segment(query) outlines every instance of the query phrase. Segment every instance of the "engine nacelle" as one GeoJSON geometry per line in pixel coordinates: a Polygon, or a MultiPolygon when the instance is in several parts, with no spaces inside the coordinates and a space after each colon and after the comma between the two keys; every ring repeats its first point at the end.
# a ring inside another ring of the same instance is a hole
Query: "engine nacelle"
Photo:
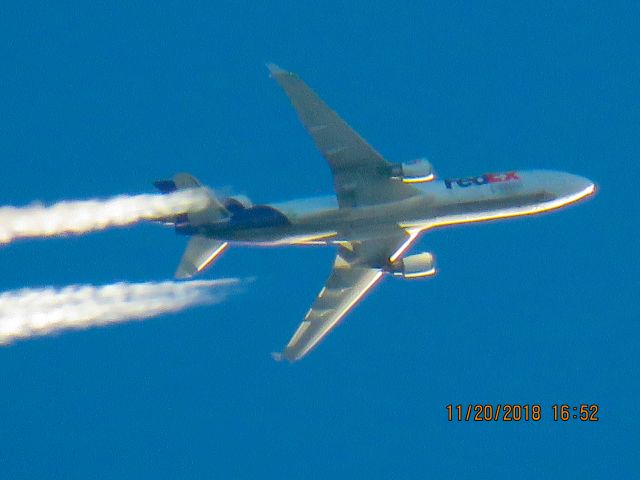
{"type": "Polygon", "coordinates": [[[390,273],[397,276],[401,276],[406,279],[410,279],[434,275],[436,273],[434,256],[428,252],[412,255],[411,255],[395,261],[391,266],[390,273]]]}
{"type": "Polygon", "coordinates": [[[232,213],[236,211],[244,209],[251,208],[253,205],[249,198],[244,195],[235,195],[231,197],[227,197],[223,199],[223,205],[232,213]]]}
{"type": "Polygon", "coordinates": [[[434,174],[432,164],[427,160],[423,158],[412,161],[394,164],[391,169],[391,177],[400,179],[406,183],[412,183],[427,182],[434,179],[434,174]]]}

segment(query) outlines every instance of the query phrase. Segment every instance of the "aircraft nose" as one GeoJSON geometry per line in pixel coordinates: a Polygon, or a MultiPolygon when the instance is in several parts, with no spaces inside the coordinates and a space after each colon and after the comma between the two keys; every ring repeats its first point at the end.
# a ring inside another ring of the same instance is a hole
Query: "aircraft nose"
{"type": "Polygon", "coordinates": [[[556,183],[558,190],[558,195],[566,199],[567,203],[575,201],[591,195],[596,191],[595,183],[588,178],[577,175],[565,173],[556,179],[558,179],[558,183],[556,183]]]}
{"type": "Polygon", "coordinates": [[[573,182],[576,194],[584,194],[585,197],[594,193],[596,189],[595,183],[588,178],[576,175],[570,175],[573,179],[572,184],[573,182]]]}

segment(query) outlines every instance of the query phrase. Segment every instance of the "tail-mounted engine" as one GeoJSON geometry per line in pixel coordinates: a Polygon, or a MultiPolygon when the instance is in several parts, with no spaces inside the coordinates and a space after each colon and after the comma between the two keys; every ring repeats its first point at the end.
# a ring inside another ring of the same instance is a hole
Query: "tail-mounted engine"
{"type": "Polygon", "coordinates": [[[427,159],[422,158],[409,162],[398,163],[392,165],[390,173],[391,178],[396,178],[401,180],[406,183],[414,183],[427,182],[434,179],[434,174],[432,165],[427,159]]]}
{"type": "Polygon", "coordinates": [[[396,276],[400,276],[406,279],[410,279],[422,277],[431,276],[436,273],[434,256],[428,252],[407,256],[392,263],[389,269],[389,272],[396,276]]]}
{"type": "Polygon", "coordinates": [[[250,199],[244,195],[235,195],[222,198],[222,202],[226,209],[232,213],[234,213],[237,211],[249,208],[251,208],[253,205],[250,199]]]}

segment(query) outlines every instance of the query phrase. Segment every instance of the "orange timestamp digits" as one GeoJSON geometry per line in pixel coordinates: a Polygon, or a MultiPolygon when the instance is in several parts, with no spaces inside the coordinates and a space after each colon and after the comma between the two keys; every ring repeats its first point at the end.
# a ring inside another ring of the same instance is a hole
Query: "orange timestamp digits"
{"type": "MultiPolygon", "coordinates": [[[[542,408],[540,404],[456,404],[447,404],[446,408],[448,421],[469,422],[512,422],[528,421],[539,422],[542,418],[542,408]]],[[[595,404],[580,404],[576,405],[562,404],[553,404],[551,410],[553,421],[567,422],[571,420],[586,422],[599,422],[599,406],[595,404]]]]}
{"type": "Polygon", "coordinates": [[[454,405],[450,404],[446,406],[448,418],[448,421],[479,421],[494,422],[501,421],[505,422],[532,421],[539,421],[541,418],[541,406],[537,404],[480,404],[454,405]]]}
{"type": "Polygon", "coordinates": [[[598,414],[599,410],[599,406],[595,404],[582,404],[574,406],[568,404],[556,405],[557,404],[552,405],[553,419],[555,421],[560,421],[565,422],[571,420],[579,420],[585,422],[592,422],[599,421],[598,414]]]}

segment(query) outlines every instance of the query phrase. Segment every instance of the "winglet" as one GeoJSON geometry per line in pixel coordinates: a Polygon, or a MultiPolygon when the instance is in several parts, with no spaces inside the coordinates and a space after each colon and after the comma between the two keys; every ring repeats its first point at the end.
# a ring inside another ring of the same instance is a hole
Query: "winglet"
{"type": "Polygon", "coordinates": [[[269,70],[270,74],[274,77],[279,75],[283,75],[289,73],[277,65],[273,63],[267,63],[266,65],[269,70]]]}
{"type": "Polygon", "coordinates": [[[278,362],[282,361],[283,359],[283,354],[280,352],[272,352],[271,355],[274,360],[278,362]]]}

